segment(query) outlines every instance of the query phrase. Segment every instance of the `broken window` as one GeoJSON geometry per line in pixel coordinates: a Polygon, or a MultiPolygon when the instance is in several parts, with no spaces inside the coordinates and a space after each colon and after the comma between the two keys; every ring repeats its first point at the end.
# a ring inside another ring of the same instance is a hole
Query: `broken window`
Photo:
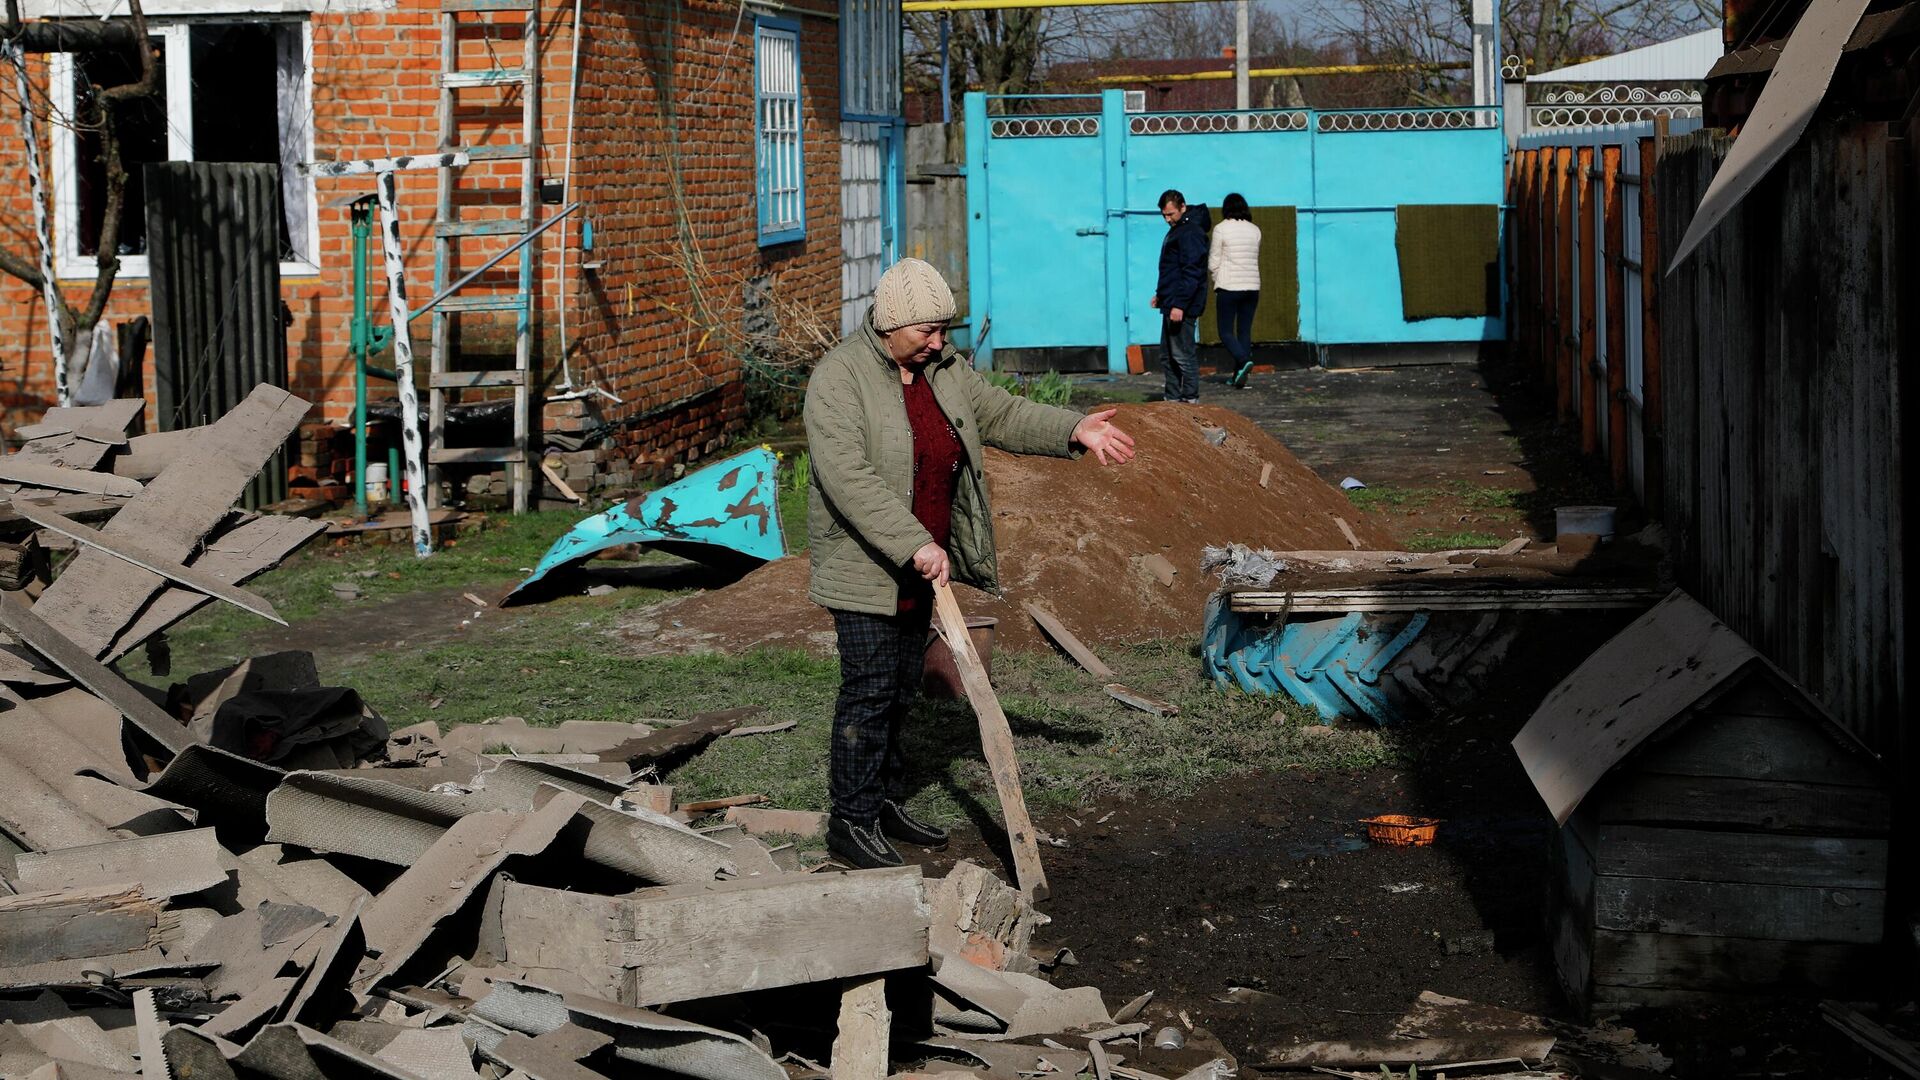
{"type": "MultiPolygon", "coordinates": [[[[279,231],[282,261],[311,267],[315,261],[312,183],[296,166],[311,157],[312,122],[305,21],[236,18],[157,24],[151,37],[161,68],[158,87],[153,97],[120,105],[117,119],[127,183],[117,246],[124,275],[144,276],[147,245],[143,165],[161,161],[250,162],[280,166],[283,210],[279,231]]],[[[57,130],[55,177],[60,203],[61,274],[91,275],[109,195],[100,133],[77,124],[57,130]]],[[[102,52],[56,55],[53,84],[57,111],[67,117],[86,117],[93,97],[103,89],[138,79],[134,61],[121,53],[102,52]]]]}
{"type": "MultiPolygon", "coordinates": [[[[80,164],[76,177],[78,205],[78,253],[89,258],[97,253],[108,196],[101,135],[98,126],[88,126],[82,118],[95,117],[101,90],[139,80],[139,70],[133,58],[118,51],[82,54],[72,68],[72,92],[76,111],[72,114],[80,164]]],[[[121,255],[145,254],[143,165],[169,159],[165,86],[166,43],[162,37],[150,38],[159,72],[155,96],[126,102],[117,106],[113,119],[120,138],[120,156],[126,171],[125,194],[117,251],[121,255]]]]}

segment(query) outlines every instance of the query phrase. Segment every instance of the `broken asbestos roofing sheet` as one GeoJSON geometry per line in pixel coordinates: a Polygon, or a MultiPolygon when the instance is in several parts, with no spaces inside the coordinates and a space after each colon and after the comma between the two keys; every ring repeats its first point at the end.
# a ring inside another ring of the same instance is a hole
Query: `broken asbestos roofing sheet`
{"type": "MultiPolygon", "coordinates": [[[[1535,787],[1558,822],[1564,825],[1582,800],[1603,777],[1651,736],[1686,714],[1750,666],[1763,667],[1784,685],[1798,688],[1793,680],[1682,590],[1677,590],[1611,639],[1550,693],[1511,743],[1535,787]]],[[[1798,691],[1813,711],[1819,708],[1803,691],[1798,691]]]]}
{"type": "Polygon", "coordinates": [[[741,1036],[673,1017],[580,994],[555,992],[532,985],[496,982],[492,991],[471,1010],[478,1023],[470,1023],[466,1030],[481,1046],[505,1037],[500,1029],[541,1036],[572,1023],[613,1036],[613,1055],[622,1062],[705,1080],[786,1080],[786,1071],[763,1051],[741,1036]]]}
{"type": "MultiPolygon", "coordinates": [[[[529,810],[561,790],[547,774],[558,767],[514,759],[477,776],[451,777],[424,790],[357,772],[351,773],[292,772],[267,800],[268,839],[327,852],[352,855],[397,865],[410,865],[422,858],[455,822],[466,815],[488,810],[529,810]]],[[[579,804],[577,815],[589,823],[581,853],[593,862],[661,884],[707,881],[735,872],[729,848],[663,816],[636,808],[618,809],[592,800],[602,792],[594,791],[579,804]]],[[[416,769],[392,771],[420,774],[464,771],[416,769]]]]}
{"type": "Polygon", "coordinates": [[[611,547],[630,544],[654,545],[696,561],[712,561],[728,550],[758,561],[772,561],[786,554],[777,501],[778,458],[769,448],[760,447],[705,467],[659,489],[578,523],[548,550],[529,577],[517,585],[504,604],[557,569],[611,547]]]}
{"type": "Polygon", "coordinates": [[[1737,140],[1713,178],[1667,266],[1670,275],[1796,145],[1823,100],[1849,38],[1869,5],[1869,0],[1812,0],[1800,17],[1737,140]]]}

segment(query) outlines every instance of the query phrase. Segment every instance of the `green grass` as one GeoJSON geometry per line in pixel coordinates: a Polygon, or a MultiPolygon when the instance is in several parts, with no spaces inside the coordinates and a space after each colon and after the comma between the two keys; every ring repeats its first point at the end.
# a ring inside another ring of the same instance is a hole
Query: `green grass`
{"type": "MultiPolygon", "coordinates": [[[[329,684],[352,686],[396,728],[427,720],[445,727],[513,715],[542,726],[568,720],[683,720],[701,712],[753,704],[766,709],[758,723],[797,722],[789,732],[718,741],[669,775],[682,800],[761,792],[782,808],[826,810],[829,723],[839,679],[837,661],[794,650],[639,657],[621,627],[670,593],[632,585],[603,597],[569,596],[485,615],[466,629],[415,637],[413,645],[387,646],[377,640],[382,614],[404,611],[408,597],[497,586],[516,580],[581,513],[568,511],[511,518],[421,562],[404,547],[332,547],[300,556],[255,582],[318,647],[333,639],[322,673],[329,684]],[[363,600],[334,599],[331,585],[345,580],[363,588],[363,600]],[[358,634],[352,620],[361,611],[373,630],[358,634]]],[[[1180,716],[1163,719],[1122,706],[1102,693],[1099,681],[1055,654],[1000,654],[994,658],[995,683],[1014,732],[1029,802],[1036,814],[1071,810],[1103,796],[1179,797],[1229,774],[1260,771],[1362,767],[1397,759],[1399,752],[1371,730],[1302,736],[1310,717],[1291,702],[1217,690],[1201,677],[1192,638],[1102,650],[1133,689],[1179,706],[1180,716]]],[[[998,813],[991,778],[982,760],[976,719],[965,702],[921,702],[904,727],[914,810],[949,825],[998,813]]],[[[128,673],[162,685],[251,655],[264,624],[245,613],[207,608],[170,635],[175,674],[155,681],[130,662],[128,673]]],[[[804,546],[805,492],[782,486],[781,508],[791,547],[804,546]]]]}
{"type": "Polygon", "coordinates": [[[1411,551],[1437,551],[1479,548],[1495,548],[1506,542],[1506,538],[1490,533],[1475,531],[1440,532],[1429,530],[1421,530],[1415,534],[1408,546],[1411,551]]]}
{"type": "Polygon", "coordinates": [[[1377,485],[1346,490],[1345,494],[1353,505],[1362,509],[1381,510],[1418,507],[1431,502],[1434,494],[1431,489],[1407,488],[1388,485],[1377,485]]]}
{"type": "MultiPolygon", "coordinates": [[[[1162,719],[1121,705],[1106,696],[1095,679],[1055,655],[999,654],[993,660],[995,684],[1012,729],[1030,809],[1039,814],[1076,808],[1099,796],[1132,794],[1174,799],[1229,774],[1290,768],[1355,768],[1392,760],[1396,754],[1376,733],[1365,731],[1302,736],[1309,715],[1293,703],[1216,690],[1201,679],[1191,640],[1172,640],[1108,651],[1107,658],[1134,688],[1180,706],[1180,716],[1162,719]]],[[[735,699],[781,703],[775,719],[797,719],[799,727],[787,733],[718,742],[671,774],[678,799],[698,799],[761,792],[785,808],[825,810],[829,718],[839,673],[830,660],[813,667],[787,653],[765,653],[747,669],[726,668],[738,687],[756,696],[735,699]]],[[[911,809],[946,825],[965,820],[975,808],[998,813],[991,777],[981,757],[977,723],[967,703],[922,701],[905,723],[911,809]]],[[[690,656],[678,678],[721,660],[690,656]]]]}
{"type": "Polygon", "coordinates": [[[1147,393],[1103,382],[1075,383],[1070,403],[1074,407],[1087,411],[1099,405],[1141,404],[1151,400],[1147,393]]]}
{"type": "Polygon", "coordinates": [[[1490,487],[1463,480],[1448,480],[1435,487],[1407,487],[1392,485],[1378,485],[1346,491],[1350,502],[1363,509],[1415,511],[1446,503],[1481,512],[1523,510],[1524,493],[1511,489],[1490,487]]]}

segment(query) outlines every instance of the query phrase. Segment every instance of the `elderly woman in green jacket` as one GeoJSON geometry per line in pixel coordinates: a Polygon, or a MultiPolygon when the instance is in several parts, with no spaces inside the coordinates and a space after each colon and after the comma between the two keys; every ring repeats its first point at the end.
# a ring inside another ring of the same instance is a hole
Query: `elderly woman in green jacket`
{"type": "Polygon", "coordinates": [[[929,848],[946,844],[946,832],[910,816],[900,804],[905,773],[899,727],[920,682],[934,587],[955,579],[985,590],[998,590],[992,521],[982,469],[983,447],[1063,457],[1090,450],[1104,464],[1122,464],[1133,456],[1133,440],[1110,422],[1114,409],[1085,415],[1019,398],[993,385],[954,353],[945,336],[956,306],[950,289],[931,264],[906,258],[882,274],[867,324],[824,356],[813,372],[803,408],[811,461],[809,532],[812,562],[809,597],[834,615],[842,675],[832,734],[828,847],[838,858],[864,869],[902,864],[893,839],[929,848]]]}

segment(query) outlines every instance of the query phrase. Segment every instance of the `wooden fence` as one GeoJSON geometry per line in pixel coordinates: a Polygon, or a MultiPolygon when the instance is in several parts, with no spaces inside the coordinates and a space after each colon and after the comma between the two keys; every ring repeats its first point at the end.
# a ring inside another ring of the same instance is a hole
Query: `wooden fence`
{"type": "Polygon", "coordinates": [[[1661,502],[1659,401],[1661,390],[1656,278],[1647,268],[1650,254],[1658,252],[1656,191],[1642,179],[1652,174],[1656,140],[1654,126],[1642,123],[1574,130],[1524,138],[1512,157],[1508,180],[1513,248],[1509,259],[1516,347],[1538,363],[1541,378],[1555,388],[1562,420],[1578,423],[1582,450],[1606,459],[1616,489],[1655,509],[1661,502]]]}
{"type": "MultiPolygon", "coordinates": [[[[1912,721],[1904,715],[1912,599],[1903,569],[1909,552],[1906,431],[1919,404],[1903,386],[1901,360],[1920,346],[1916,314],[1914,171],[1909,142],[1886,123],[1821,121],[1661,287],[1659,318],[1664,394],[1666,519],[1681,584],[1762,652],[1808,686],[1844,726],[1895,763],[1913,764],[1912,721]]],[[[1657,169],[1660,235],[1679,236],[1732,140],[1701,134],[1666,144],[1657,169]]]]}
{"type": "Polygon", "coordinates": [[[1691,257],[1668,274],[1661,252],[1682,234],[1732,140],[1723,135],[1599,129],[1521,143],[1511,166],[1513,344],[1555,391],[1562,419],[1578,426],[1582,449],[1607,460],[1618,492],[1638,499],[1668,529],[1679,583],[1815,694],[1845,728],[1896,762],[1914,762],[1912,736],[1902,713],[1909,664],[1907,554],[1904,435],[1920,394],[1902,391],[1899,358],[1920,355],[1920,275],[1914,272],[1915,174],[1908,141],[1887,124],[1822,120],[1691,257]]]}

